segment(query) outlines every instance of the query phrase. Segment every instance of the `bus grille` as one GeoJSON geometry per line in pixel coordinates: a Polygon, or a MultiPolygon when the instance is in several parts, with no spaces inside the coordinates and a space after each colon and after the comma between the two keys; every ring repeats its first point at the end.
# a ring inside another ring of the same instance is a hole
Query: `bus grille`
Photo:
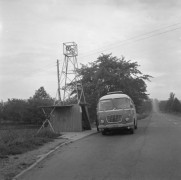
{"type": "Polygon", "coordinates": [[[107,116],[107,122],[110,123],[117,123],[122,121],[122,116],[120,115],[111,115],[107,116]]]}

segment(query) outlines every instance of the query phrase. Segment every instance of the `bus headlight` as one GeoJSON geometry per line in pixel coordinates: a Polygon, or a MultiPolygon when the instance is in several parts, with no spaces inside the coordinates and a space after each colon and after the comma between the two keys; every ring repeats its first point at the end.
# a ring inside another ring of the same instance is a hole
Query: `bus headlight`
{"type": "Polygon", "coordinates": [[[103,124],[104,124],[104,120],[100,120],[100,123],[103,124]]]}

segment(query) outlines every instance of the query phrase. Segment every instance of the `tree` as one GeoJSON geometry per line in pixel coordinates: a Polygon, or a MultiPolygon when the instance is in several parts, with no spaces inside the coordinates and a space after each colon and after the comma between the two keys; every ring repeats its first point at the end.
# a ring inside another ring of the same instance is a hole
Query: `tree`
{"type": "Polygon", "coordinates": [[[29,107],[29,122],[32,123],[38,124],[42,123],[42,122],[44,119],[45,118],[43,113],[40,107],[43,106],[49,106],[53,105],[54,101],[46,91],[44,88],[45,87],[41,87],[37,90],[36,90],[34,95],[28,99],[29,107]]]}
{"type": "Polygon", "coordinates": [[[91,115],[95,116],[95,111],[97,104],[99,98],[109,92],[114,91],[121,91],[131,97],[135,103],[137,108],[139,107],[144,99],[148,99],[148,94],[146,94],[146,85],[145,80],[148,80],[152,77],[148,75],[144,75],[138,70],[138,66],[137,62],[126,61],[124,57],[120,58],[114,57],[110,54],[105,55],[103,53],[97,60],[93,62],[88,65],[83,65],[78,71],[78,73],[81,78],[87,102],[91,105],[91,115]]]}
{"type": "Polygon", "coordinates": [[[51,99],[50,95],[48,94],[44,88],[45,87],[40,87],[37,91],[36,89],[34,96],[33,94],[33,99],[51,99]]]}

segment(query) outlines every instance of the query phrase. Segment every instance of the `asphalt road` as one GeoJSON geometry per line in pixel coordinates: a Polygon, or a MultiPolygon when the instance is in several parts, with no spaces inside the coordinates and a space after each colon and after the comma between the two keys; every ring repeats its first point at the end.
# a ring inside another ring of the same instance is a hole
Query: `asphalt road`
{"type": "Polygon", "coordinates": [[[143,180],[181,180],[181,118],[156,112],[154,112],[149,118],[139,121],[138,128],[132,136],[128,133],[117,133],[104,136],[100,133],[85,138],[63,147],[58,150],[35,168],[28,172],[20,179],[29,180],[97,180],[120,180],[124,179],[143,180]]]}

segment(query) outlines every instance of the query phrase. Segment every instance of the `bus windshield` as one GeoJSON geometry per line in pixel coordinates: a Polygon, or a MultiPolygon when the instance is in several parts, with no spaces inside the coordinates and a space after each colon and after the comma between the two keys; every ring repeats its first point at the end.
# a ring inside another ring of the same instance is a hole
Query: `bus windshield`
{"type": "Polygon", "coordinates": [[[114,107],[111,99],[107,99],[109,100],[102,100],[100,101],[98,106],[99,110],[99,111],[103,111],[110,110],[114,109],[114,107]]]}
{"type": "Polygon", "coordinates": [[[117,99],[113,99],[101,100],[99,103],[99,107],[98,105],[99,111],[103,111],[117,109],[123,109],[130,108],[130,100],[127,98],[115,98],[117,99]]]}

